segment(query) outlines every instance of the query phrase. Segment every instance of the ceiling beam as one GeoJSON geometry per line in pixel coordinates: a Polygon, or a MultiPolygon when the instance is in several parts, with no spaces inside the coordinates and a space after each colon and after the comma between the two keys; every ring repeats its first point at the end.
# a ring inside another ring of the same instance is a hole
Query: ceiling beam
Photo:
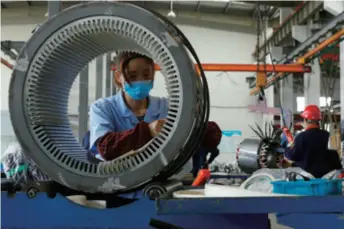
{"type": "MultiPolygon", "coordinates": [[[[176,11],[177,16],[176,20],[181,19],[184,21],[188,20],[195,19],[195,21],[203,21],[211,23],[216,23],[224,25],[227,27],[232,25],[245,27],[251,29],[255,27],[256,20],[251,17],[245,16],[237,16],[226,14],[222,14],[208,13],[204,12],[200,13],[187,11],[176,11]]],[[[47,20],[44,16],[47,9],[43,6],[37,6],[34,3],[32,7],[21,7],[9,8],[2,12],[1,18],[2,20],[2,24],[8,25],[11,24],[33,24],[40,21],[41,22],[47,20]]],[[[155,8],[156,11],[166,16],[169,11],[167,8],[163,9],[155,8]]],[[[148,4],[148,1],[145,3],[148,4]]]]}
{"type": "MultiPolygon", "coordinates": [[[[259,4],[264,5],[266,5],[278,7],[294,7],[300,4],[303,1],[259,1],[259,4]]],[[[256,1],[241,1],[247,3],[255,4],[258,2],[256,1]]]]}
{"type": "Polygon", "coordinates": [[[199,12],[200,12],[201,5],[201,1],[199,1],[197,2],[196,11],[199,12]]]}
{"type": "Polygon", "coordinates": [[[228,1],[225,7],[224,12],[225,13],[227,13],[230,8],[230,7],[232,3],[231,1],[228,1]]]}

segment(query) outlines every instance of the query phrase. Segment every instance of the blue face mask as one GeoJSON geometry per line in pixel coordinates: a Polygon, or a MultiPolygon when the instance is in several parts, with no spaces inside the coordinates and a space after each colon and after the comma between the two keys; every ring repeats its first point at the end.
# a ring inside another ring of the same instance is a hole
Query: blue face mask
{"type": "Polygon", "coordinates": [[[136,100],[140,100],[144,99],[148,96],[150,92],[153,87],[153,81],[151,80],[148,80],[144,81],[139,81],[131,82],[130,85],[127,83],[124,84],[124,90],[132,99],[136,100]]]}

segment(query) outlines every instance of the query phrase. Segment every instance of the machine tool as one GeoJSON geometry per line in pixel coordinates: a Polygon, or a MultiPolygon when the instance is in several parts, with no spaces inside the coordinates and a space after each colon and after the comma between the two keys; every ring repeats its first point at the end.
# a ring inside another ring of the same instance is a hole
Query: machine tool
{"type": "MultiPolygon", "coordinates": [[[[288,198],[228,199],[215,201],[211,198],[188,204],[188,200],[170,199],[171,191],[183,188],[182,181],[170,178],[180,171],[197,150],[205,129],[209,114],[209,95],[206,78],[199,60],[191,44],[179,29],[164,17],[150,10],[126,3],[102,1],[83,3],[66,9],[43,23],[26,43],[19,54],[13,72],[10,86],[9,99],[11,118],[14,130],[26,157],[33,161],[52,180],[46,181],[28,181],[18,190],[13,182],[2,179],[2,228],[33,228],[38,229],[61,228],[193,228],[201,229],[206,228],[249,228],[269,229],[270,225],[267,212],[292,212],[296,198],[288,198]],[[89,160],[87,153],[74,137],[68,119],[68,103],[69,91],[78,73],[93,59],[104,53],[122,50],[135,51],[152,57],[159,66],[164,76],[169,95],[169,110],[167,119],[161,133],[135,155],[131,155],[112,161],[95,163],[89,160]],[[72,203],[63,196],[84,195],[90,200],[105,200],[108,209],[104,210],[86,208],[72,203]],[[268,210],[261,210],[264,202],[268,210]],[[236,206],[229,210],[224,210],[229,206],[236,206]],[[198,68],[194,66],[193,61],[197,62],[198,68]],[[276,209],[276,205],[284,208],[276,209]]],[[[300,198],[304,207],[299,207],[297,212],[315,211],[308,203],[317,203],[323,212],[339,212],[344,208],[343,200],[336,197],[318,202],[315,198],[305,199],[300,198]]],[[[260,153],[259,163],[278,164],[277,159],[270,159],[270,154],[266,154],[266,161],[260,153]]],[[[265,146],[259,143],[259,152],[267,145],[275,148],[275,137],[269,140],[263,140],[265,146]]]]}

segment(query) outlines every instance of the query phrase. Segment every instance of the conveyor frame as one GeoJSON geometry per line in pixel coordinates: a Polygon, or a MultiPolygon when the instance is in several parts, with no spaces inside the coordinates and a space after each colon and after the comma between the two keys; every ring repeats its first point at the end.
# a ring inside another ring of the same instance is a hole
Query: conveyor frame
{"type": "Polygon", "coordinates": [[[152,228],[148,226],[150,219],[154,218],[184,228],[190,228],[204,229],[208,228],[269,229],[268,213],[278,213],[278,223],[296,228],[310,228],[314,229],[333,228],[344,228],[343,216],[344,208],[344,196],[312,197],[258,197],[224,198],[169,199],[168,195],[156,201],[152,201],[147,198],[142,198],[128,205],[118,208],[103,210],[86,208],[73,203],[60,195],[52,199],[48,198],[46,194],[40,193],[33,199],[29,199],[25,193],[17,193],[15,198],[12,198],[3,192],[1,198],[2,204],[7,207],[2,213],[2,228],[28,228],[43,229],[62,228],[66,229],[96,228],[100,229],[117,228],[152,228]],[[21,220],[16,220],[20,214],[21,220]],[[135,220],[131,220],[135,214],[135,220]],[[51,211],[46,209],[56,209],[51,211]]]}

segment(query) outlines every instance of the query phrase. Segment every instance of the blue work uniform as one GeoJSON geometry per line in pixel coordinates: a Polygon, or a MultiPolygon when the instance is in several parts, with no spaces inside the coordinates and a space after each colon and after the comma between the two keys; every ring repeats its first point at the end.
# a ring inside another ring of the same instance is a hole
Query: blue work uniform
{"type": "Polygon", "coordinates": [[[329,133],[326,131],[318,128],[314,128],[302,132],[297,135],[294,140],[294,146],[286,149],[285,154],[286,158],[294,162],[292,167],[299,167],[312,175],[317,178],[321,177],[331,171],[337,169],[341,169],[340,161],[339,156],[336,151],[330,150],[328,149],[329,137],[329,133]]]}
{"type": "MultiPolygon", "coordinates": [[[[100,99],[96,101],[91,105],[90,110],[90,150],[98,159],[102,159],[97,151],[96,142],[99,138],[103,136],[109,132],[120,132],[129,130],[134,128],[140,121],[143,117],[136,117],[134,113],[129,109],[125,103],[123,96],[123,91],[119,91],[116,95],[105,98],[100,99]]],[[[149,123],[160,119],[164,119],[167,117],[168,107],[168,100],[165,98],[149,96],[149,105],[146,113],[142,121],[149,123]]]]}

